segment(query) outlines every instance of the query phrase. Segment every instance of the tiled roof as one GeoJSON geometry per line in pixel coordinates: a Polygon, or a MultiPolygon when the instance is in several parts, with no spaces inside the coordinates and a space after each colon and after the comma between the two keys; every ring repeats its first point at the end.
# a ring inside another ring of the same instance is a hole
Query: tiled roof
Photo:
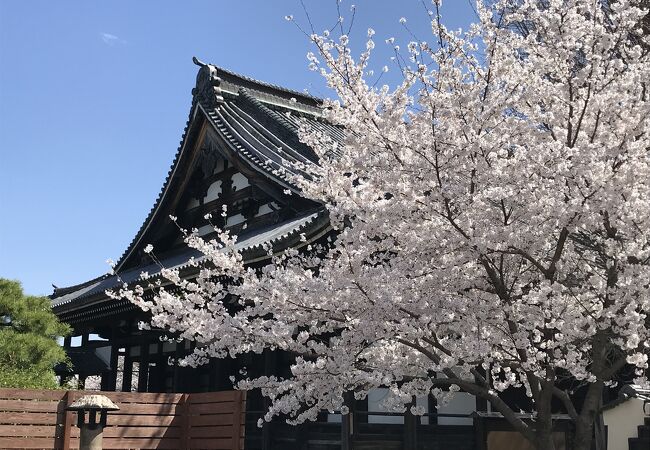
{"type": "MultiPolygon", "coordinates": [[[[117,263],[117,271],[127,269],[126,263],[137,248],[147,244],[146,237],[151,224],[162,212],[165,199],[175,188],[179,167],[190,149],[186,146],[196,114],[204,114],[211,124],[213,129],[230,148],[231,152],[251,167],[279,185],[299,195],[299,191],[291,177],[308,175],[299,166],[317,163],[316,153],[299,139],[298,130],[302,126],[325,133],[330,137],[335,147],[343,143],[344,136],[342,130],[322,120],[320,110],[321,100],[306,94],[249,78],[224,69],[194,61],[201,66],[190,113],[177,153],[157,199],[136,235],[117,263]],[[216,87],[205,89],[205,70],[209,70],[209,81],[216,87]]],[[[105,289],[112,279],[108,274],[75,286],[56,289],[52,297],[56,305],[64,304],[70,298],[85,298],[105,289]]],[[[147,268],[136,268],[138,274],[147,268]]]]}
{"type": "Polygon", "coordinates": [[[298,139],[298,129],[302,124],[329,134],[334,143],[341,144],[343,140],[343,134],[340,129],[324,122],[320,117],[320,105],[322,100],[298,92],[255,80],[215,66],[211,66],[220,78],[219,96],[207,101],[199,96],[194,97],[192,110],[179,149],[160,194],[145,221],[127,249],[116,264],[120,269],[137,246],[147,244],[142,242],[142,238],[160,206],[168,190],[171,180],[183,153],[189,127],[196,108],[203,111],[211,121],[215,130],[241,159],[247,162],[254,168],[284,187],[298,193],[299,191],[290,180],[291,176],[302,175],[293,163],[297,161],[304,163],[313,163],[316,159],[315,153],[298,139]]]}

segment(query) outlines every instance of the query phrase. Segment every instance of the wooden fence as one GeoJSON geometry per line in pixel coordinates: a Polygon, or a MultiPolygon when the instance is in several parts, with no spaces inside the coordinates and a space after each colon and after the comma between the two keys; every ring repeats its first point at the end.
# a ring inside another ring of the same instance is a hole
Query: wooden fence
{"type": "Polygon", "coordinates": [[[107,426],[104,430],[103,449],[187,449],[242,450],[244,441],[245,407],[245,393],[238,391],[184,394],[63,391],[0,389],[0,449],[56,449],[66,450],[79,448],[79,430],[76,426],[76,413],[66,411],[66,407],[78,398],[86,394],[102,394],[108,397],[119,406],[120,410],[109,413],[107,426]]]}

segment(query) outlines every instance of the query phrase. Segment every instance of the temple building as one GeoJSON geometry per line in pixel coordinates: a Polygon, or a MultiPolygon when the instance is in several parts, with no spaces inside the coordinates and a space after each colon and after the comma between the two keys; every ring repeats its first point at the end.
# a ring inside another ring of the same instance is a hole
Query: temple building
{"type": "MultiPolygon", "coordinates": [[[[162,331],[141,331],[137,324],[148,316],[130,302],[111,300],[104,292],[124,282],[135,283],[144,271],[154,276],[161,270],[144,248],[151,243],[162,266],[180,268],[182,276],[191,278],[197,269],[189,264],[190,259],[201,255],[185,246],[180,231],[169,216],[175,216],[179,225],[209,238],[214,231],[204,216],[209,213],[220,220],[218,224],[238,235],[238,244],[248,265],[258,267],[268,263],[268,246],[275,252],[323,241],[333,234],[324,206],[302,197],[286,172],[301,176],[294,163],[312,164],[318,161],[315,152],[299,140],[298,128],[308,127],[326,134],[335,142],[342,143],[344,136],[342,130],[324,121],[321,114],[321,100],[306,94],[255,80],[194,59],[199,68],[187,124],[175,157],[159,195],[132,241],[116,264],[116,275],[107,274],[75,286],[56,288],[52,296],[53,310],[60,319],[74,327],[74,336],[64,340],[73,368],[58,368],[61,377],[78,376],[82,384],[92,376],[102,390],[153,392],[201,392],[233,389],[230,378],[247,366],[249,375],[289,373],[290,356],[279,352],[271,352],[232,359],[214,360],[199,368],[182,368],[168,362],[170,358],[183,356],[193,349],[193,342],[172,343],[161,340],[162,331]],[[228,217],[220,216],[225,205],[228,217]]],[[[341,448],[422,449],[463,449],[486,448],[488,433],[495,439],[519,439],[498,416],[490,412],[487,403],[462,392],[448,405],[437,408],[433,397],[416,399],[428,413],[420,417],[387,413],[380,404],[386,393],[378,388],[365,399],[353,401],[351,419],[323,412],[319,421],[294,428],[279,421],[258,428],[255,424],[267,405],[256,393],[248,395],[245,449],[337,449],[341,448]]]]}

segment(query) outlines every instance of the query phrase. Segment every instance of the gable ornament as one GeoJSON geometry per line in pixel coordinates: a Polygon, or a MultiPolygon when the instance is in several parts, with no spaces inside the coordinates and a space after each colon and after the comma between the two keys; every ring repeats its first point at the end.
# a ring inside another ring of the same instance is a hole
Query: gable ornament
{"type": "Polygon", "coordinates": [[[204,107],[215,108],[224,101],[220,87],[221,79],[218,75],[217,68],[213,65],[202,62],[197,58],[193,56],[193,62],[200,67],[198,74],[197,73],[196,86],[192,90],[192,94],[196,100],[200,102],[204,107]]]}

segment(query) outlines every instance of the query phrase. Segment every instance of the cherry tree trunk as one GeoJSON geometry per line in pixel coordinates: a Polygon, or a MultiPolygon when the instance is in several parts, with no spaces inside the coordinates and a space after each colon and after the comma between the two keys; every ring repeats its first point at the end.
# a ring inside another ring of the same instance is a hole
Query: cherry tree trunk
{"type": "Polygon", "coordinates": [[[591,450],[592,443],[594,432],[594,423],[601,402],[601,398],[604,385],[602,381],[598,381],[589,387],[582,409],[581,413],[576,421],[576,430],[573,444],[573,450],[591,450]]]}
{"type": "Polygon", "coordinates": [[[555,445],[552,433],[548,432],[550,433],[545,433],[537,438],[535,443],[536,450],[556,450],[555,445]]]}

